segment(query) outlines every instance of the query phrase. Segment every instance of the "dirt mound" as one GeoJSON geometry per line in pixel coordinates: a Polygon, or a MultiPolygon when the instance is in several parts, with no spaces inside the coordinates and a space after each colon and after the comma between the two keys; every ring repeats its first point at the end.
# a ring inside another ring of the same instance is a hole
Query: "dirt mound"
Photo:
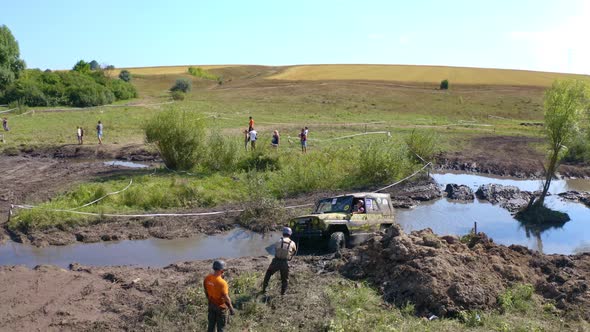
{"type": "Polygon", "coordinates": [[[465,185],[448,184],[445,188],[445,192],[446,192],[449,199],[465,201],[474,201],[474,195],[473,190],[469,187],[465,185]]]}
{"type": "Polygon", "coordinates": [[[392,205],[396,208],[411,208],[423,201],[428,201],[442,197],[442,192],[435,180],[430,177],[421,177],[411,181],[403,182],[400,186],[391,188],[390,193],[392,200],[392,205]]]}
{"type": "Polygon", "coordinates": [[[590,193],[584,192],[570,191],[566,191],[568,192],[559,193],[558,195],[564,199],[576,202],[580,202],[590,207],[590,193]]]}
{"type": "Polygon", "coordinates": [[[408,302],[415,304],[417,312],[422,315],[454,316],[464,310],[487,310],[497,307],[497,297],[511,285],[529,283],[533,285],[537,293],[550,300],[555,301],[558,308],[577,313],[586,320],[590,320],[590,314],[586,309],[590,304],[590,294],[587,283],[590,278],[590,254],[571,256],[539,254],[521,246],[513,246],[507,247],[495,244],[482,233],[472,237],[469,243],[462,243],[451,237],[438,238],[430,229],[405,234],[398,226],[392,226],[386,233],[382,233],[354,250],[347,253],[348,262],[340,269],[343,274],[354,279],[368,278],[374,285],[380,288],[386,300],[402,307],[408,302]]]}
{"type": "Polygon", "coordinates": [[[476,192],[476,196],[480,199],[487,200],[493,204],[500,204],[500,206],[512,212],[516,212],[526,206],[535,195],[536,194],[526,191],[521,191],[517,186],[507,186],[495,184],[481,185],[476,192]]]}

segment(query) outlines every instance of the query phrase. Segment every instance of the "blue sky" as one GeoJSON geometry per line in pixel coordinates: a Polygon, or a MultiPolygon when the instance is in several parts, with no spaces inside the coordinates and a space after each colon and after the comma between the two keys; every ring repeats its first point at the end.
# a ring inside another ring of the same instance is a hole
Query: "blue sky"
{"type": "Polygon", "coordinates": [[[70,69],[78,59],[93,60],[121,67],[196,64],[250,64],[273,65],[334,63],[360,63],[440,65],[522,69],[590,74],[590,1],[578,0],[511,0],[382,1],[376,0],[353,1],[319,0],[231,1],[227,0],[159,1],[62,1],[0,0],[0,23],[9,26],[19,43],[22,57],[30,68],[70,69]]]}

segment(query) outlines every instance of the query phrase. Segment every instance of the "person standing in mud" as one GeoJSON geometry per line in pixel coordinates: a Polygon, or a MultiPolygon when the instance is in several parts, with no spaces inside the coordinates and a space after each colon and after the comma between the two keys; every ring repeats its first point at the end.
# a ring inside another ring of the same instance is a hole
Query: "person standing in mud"
{"type": "Polygon", "coordinates": [[[229,319],[228,314],[234,315],[234,309],[229,294],[228,284],[223,278],[223,274],[226,268],[226,265],[224,261],[216,260],[213,264],[213,273],[205,277],[203,284],[206,297],[208,301],[208,332],[223,332],[226,325],[229,319]]]}
{"type": "Polygon", "coordinates": [[[264,279],[262,293],[266,295],[266,291],[269,281],[273,274],[279,271],[281,279],[281,295],[285,295],[288,286],[289,272],[289,268],[288,261],[292,258],[296,251],[297,247],[294,241],[290,239],[292,232],[291,228],[287,227],[284,227],[282,232],[283,236],[275,245],[275,256],[272,261],[267,270],[264,279]]]}
{"type": "Polygon", "coordinates": [[[103,125],[99,119],[97,126],[96,127],[99,144],[102,144],[103,130],[103,125]]]}

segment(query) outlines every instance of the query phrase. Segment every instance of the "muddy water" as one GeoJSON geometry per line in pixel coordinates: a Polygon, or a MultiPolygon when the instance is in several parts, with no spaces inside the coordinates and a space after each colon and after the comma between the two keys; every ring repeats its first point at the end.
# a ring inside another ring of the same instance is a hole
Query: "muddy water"
{"type": "Polygon", "coordinates": [[[0,265],[25,265],[31,267],[41,264],[49,264],[67,267],[70,263],[75,262],[85,265],[101,266],[110,265],[133,265],[157,267],[162,267],[175,262],[181,261],[217,258],[221,257],[230,258],[274,254],[271,244],[278,240],[280,234],[269,234],[265,236],[238,228],[227,233],[209,236],[204,235],[188,238],[170,240],[156,239],[137,240],[133,241],[103,242],[88,244],[76,244],[65,246],[53,246],[42,248],[10,242],[0,246],[0,265]]]}
{"type": "MultiPolygon", "coordinates": [[[[515,220],[507,210],[484,201],[476,200],[472,203],[461,203],[444,199],[424,203],[413,209],[396,211],[397,220],[406,231],[418,230],[429,227],[436,233],[440,235],[446,234],[461,235],[467,234],[474,226],[474,222],[477,221],[478,231],[483,231],[499,243],[507,245],[518,244],[547,253],[571,254],[590,251],[590,209],[582,204],[564,201],[554,194],[546,199],[547,206],[555,210],[567,212],[571,220],[561,227],[551,227],[544,229],[535,229],[522,225],[519,221],[515,220]]],[[[491,183],[516,186],[523,190],[535,191],[540,189],[540,182],[533,180],[520,180],[504,178],[499,178],[462,174],[434,174],[433,177],[443,186],[449,183],[464,184],[476,189],[479,185],[491,183]]],[[[590,180],[558,180],[553,182],[549,191],[555,194],[569,190],[590,191],[590,180]]]]}

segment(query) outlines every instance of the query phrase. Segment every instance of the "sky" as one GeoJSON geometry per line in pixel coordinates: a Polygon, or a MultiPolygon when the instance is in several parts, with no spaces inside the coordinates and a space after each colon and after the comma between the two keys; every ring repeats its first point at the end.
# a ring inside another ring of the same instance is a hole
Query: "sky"
{"type": "Polygon", "coordinates": [[[590,74],[590,0],[446,0],[442,1],[346,0],[251,0],[247,1],[213,0],[162,1],[142,0],[69,1],[0,0],[0,25],[7,25],[19,43],[22,57],[30,68],[68,69],[81,59],[122,67],[179,65],[235,64],[283,65],[306,64],[409,64],[500,68],[590,74]]]}

